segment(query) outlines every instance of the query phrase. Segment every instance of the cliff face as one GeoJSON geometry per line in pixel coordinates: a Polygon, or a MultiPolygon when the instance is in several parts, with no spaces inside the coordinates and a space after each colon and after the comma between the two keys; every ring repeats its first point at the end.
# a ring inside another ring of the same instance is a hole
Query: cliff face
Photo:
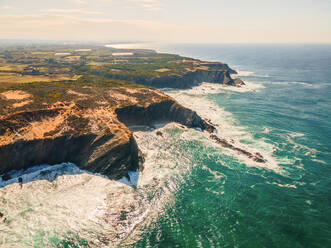
{"type": "Polygon", "coordinates": [[[197,70],[192,72],[188,72],[183,75],[172,75],[154,78],[145,82],[146,85],[158,88],[174,88],[185,89],[194,87],[199,85],[204,82],[209,82],[230,85],[235,85],[235,83],[232,79],[230,75],[229,71],[219,71],[201,70],[197,70]]]}
{"type": "Polygon", "coordinates": [[[151,79],[140,79],[140,83],[150,86],[158,88],[171,88],[186,89],[194,87],[199,85],[204,82],[214,83],[235,86],[241,87],[240,86],[244,85],[244,82],[240,80],[231,78],[231,74],[237,74],[237,72],[233,70],[226,64],[221,63],[205,62],[197,62],[196,69],[192,70],[186,69],[188,70],[180,74],[172,74],[165,76],[156,77],[151,79]]]}
{"type": "MultiPolygon", "coordinates": [[[[141,73],[141,75],[130,76],[121,70],[115,72],[110,70],[106,74],[108,78],[113,78],[117,79],[134,81],[136,83],[157,88],[167,88],[188,89],[199,85],[204,82],[214,83],[240,87],[245,83],[239,79],[232,79],[231,74],[238,74],[235,70],[231,69],[227,64],[216,62],[207,62],[195,60],[193,61],[185,61],[176,61],[182,68],[178,72],[173,72],[169,69],[165,68],[156,70],[151,72],[160,72],[157,76],[150,72],[152,74],[141,73]]],[[[97,75],[101,74],[99,72],[95,71],[93,71],[97,75]]]]}
{"type": "Polygon", "coordinates": [[[130,106],[122,108],[117,109],[116,112],[119,120],[124,123],[128,126],[141,125],[153,126],[155,124],[159,123],[176,122],[191,128],[201,128],[202,130],[206,130],[210,132],[214,131],[215,128],[204,120],[195,112],[180,105],[173,100],[167,100],[160,102],[151,104],[147,108],[135,106],[130,106]]]}
{"type": "MultiPolygon", "coordinates": [[[[76,81],[24,84],[7,89],[0,89],[0,174],[13,170],[25,169],[31,166],[41,164],[57,164],[63,162],[72,162],[82,169],[103,174],[111,178],[117,179],[128,174],[128,170],[135,170],[139,168],[143,160],[131,131],[128,126],[135,125],[145,125],[152,126],[158,123],[177,122],[188,127],[199,128],[210,132],[214,131],[214,126],[200,118],[195,112],[180,105],[176,101],[159,91],[122,81],[107,78],[89,77],[85,76],[76,81]]],[[[169,69],[159,69],[159,76],[147,78],[143,76],[135,78],[137,83],[158,88],[190,88],[205,82],[210,82],[229,85],[239,86],[244,83],[239,79],[232,80],[231,75],[237,73],[226,64],[183,59],[172,61],[176,66],[181,65],[181,71],[161,74],[169,69]]]]}
{"type": "MultiPolygon", "coordinates": [[[[98,93],[94,92],[95,99],[104,99],[94,101],[89,97],[80,93],[76,90],[74,94],[81,94],[80,98],[92,101],[89,107],[80,105],[77,100],[72,102],[58,102],[49,107],[27,105],[22,112],[14,108],[7,110],[7,114],[2,116],[0,120],[0,174],[13,170],[25,169],[31,166],[41,164],[57,164],[63,162],[72,162],[82,169],[92,172],[106,175],[112,179],[117,179],[127,175],[128,171],[140,168],[143,160],[132,133],[128,126],[133,125],[151,125],[162,122],[170,122],[174,121],[190,127],[197,127],[212,131],[213,127],[198,116],[195,112],[183,107],[167,96],[160,92],[145,88],[115,88],[110,90],[105,88],[98,93]]],[[[67,94],[73,94],[73,90],[69,90],[67,94]]],[[[11,92],[13,96],[16,92],[11,92]]]]}

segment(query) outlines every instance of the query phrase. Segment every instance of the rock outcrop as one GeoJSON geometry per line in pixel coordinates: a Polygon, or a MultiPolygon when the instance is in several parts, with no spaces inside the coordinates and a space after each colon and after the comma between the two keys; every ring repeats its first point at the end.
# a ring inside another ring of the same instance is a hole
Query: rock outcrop
{"type": "Polygon", "coordinates": [[[143,78],[145,77],[137,78],[135,81],[145,85],[150,86],[157,88],[167,88],[188,89],[199,85],[204,82],[208,82],[212,83],[221,84],[240,87],[245,84],[240,78],[232,79],[230,74],[237,74],[237,72],[229,67],[227,64],[214,62],[195,62],[199,64],[196,69],[192,70],[186,70],[179,74],[171,74],[169,75],[151,78],[143,78]]]}
{"type": "MultiPolygon", "coordinates": [[[[108,77],[117,79],[134,81],[136,83],[156,88],[165,88],[188,89],[199,85],[204,82],[228,85],[233,86],[241,87],[244,83],[240,78],[232,79],[231,74],[237,74],[237,72],[229,67],[227,64],[216,62],[208,62],[196,60],[193,60],[188,63],[188,67],[176,73],[169,73],[161,74],[157,76],[153,75],[145,75],[143,72],[141,75],[129,76],[125,73],[115,73],[112,71],[104,74],[108,77]]],[[[101,73],[94,71],[95,74],[99,75],[101,73]]],[[[165,69],[164,68],[165,72],[170,71],[169,69],[165,69]]],[[[156,71],[163,71],[160,69],[156,71]]],[[[189,61],[185,61],[186,63],[189,61]]]]}
{"type": "Polygon", "coordinates": [[[234,86],[235,84],[234,80],[232,79],[229,70],[202,70],[198,69],[200,70],[192,71],[188,72],[182,75],[171,75],[160,77],[155,78],[148,80],[143,81],[142,83],[148,86],[151,86],[157,88],[171,88],[186,89],[194,87],[199,85],[204,82],[209,82],[228,85],[234,86]]]}
{"type": "Polygon", "coordinates": [[[146,108],[135,106],[129,106],[122,108],[116,109],[116,113],[120,121],[124,123],[128,126],[141,125],[145,125],[153,127],[155,124],[159,123],[176,122],[191,128],[198,128],[212,132],[216,129],[204,120],[193,111],[180,105],[173,100],[166,100],[164,101],[151,104],[146,108]]]}
{"type": "Polygon", "coordinates": [[[237,78],[233,80],[234,84],[234,86],[240,87],[245,85],[245,83],[243,82],[244,81],[239,78],[237,78]]]}
{"type": "Polygon", "coordinates": [[[265,163],[268,161],[259,153],[253,153],[245,150],[241,148],[235,146],[231,144],[226,140],[218,137],[217,135],[211,133],[210,138],[223,147],[230,149],[246,156],[256,162],[261,163],[265,163]]]}
{"type": "Polygon", "coordinates": [[[113,179],[117,179],[127,175],[128,171],[142,168],[141,164],[143,159],[129,126],[142,125],[153,126],[158,123],[176,122],[191,128],[199,128],[212,133],[215,129],[212,124],[204,120],[195,112],[180,105],[173,99],[159,91],[144,86],[151,86],[157,88],[191,88],[205,82],[209,82],[237,86],[245,84],[239,79],[232,79],[231,74],[237,73],[226,64],[189,59],[181,59],[167,61],[182,67],[178,70],[158,69],[158,73],[148,70],[130,76],[130,68],[126,71],[118,70],[109,74],[101,70],[93,73],[104,73],[105,78],[83,72],[84,75],[79,76],[77,80],[42,83],[34,83],[11,86],[11,88],[0,88],[0,175],[12,170],[26,169],[31,166],[41,164],[57,164],[63,162],[72,162],[82,169],[103,174],[113,179]]]}
{"type": "Polygon", "coordinates": [[[41,164],[56,164],[64,162],[72,162],[82,169],[92,172],[105,175],[112,179],[117,179],[127,175],[128,171],[143,168],[141,164],[143,160],[132,133],[128,126],[133,125],[152,125],[162,122],[177,122],[190,127],[198,127],[204,130],[213,131],[213,126],[201,119],[195,112],[181,106],[174,100],[162,93],[148,88],[105,88],[97,92],[93,90],[93,95],[89,96],[77,90],[67,90],[66,94],[71,95],[75,92],[76,100],[70,102],[60,101],[50,106],[44,105],[25,105],[23,110],[14,108],[7,109],[7,114],[0,117],[0,174],[13,170],[25,169],[31,166],[41,164]],[[83,104],[85,100],[90,104],[83,104]]]}

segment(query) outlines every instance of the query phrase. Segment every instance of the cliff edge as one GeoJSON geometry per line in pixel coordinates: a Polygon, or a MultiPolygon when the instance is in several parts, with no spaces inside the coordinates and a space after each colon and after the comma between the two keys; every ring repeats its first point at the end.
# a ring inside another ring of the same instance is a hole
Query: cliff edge
{"type": "Polygon", "coordinates": [[[54,83],[52,85],[36,84],[22,87],[18,90],[11,90],[3,91],[0,95],[0,103],[7,106],[0,111],[0,174],[13,170],[25,169],[31,166],[41,164],[56,164],[64,162],[73,162],[80,168],[88,171],[105,175],[112,179],[118,179],[127,175],[128,171],[138,170],[143,160],[132,133],[128,126],[144,125],[151,126],[157,123],[177,122],[190,127],[198,127],[204,130],[213,130],[212,126],[200,118],[195,112],[183,107],[170,97],[156,90],[143,87],[113,87],[96,85],[92,86],[75,83],[68,84],[54,83]]]}
{"type": "Polygon", "coordinates": [[[167,88],[188,89],[199,85],[204,82],[207,82],[232,86],[240,87],[246,84],[239,78],[235,79],[231,78],[231,74],[237,74],[237,72],[230,68],[227,64],[216,62],[211,62],[195,61],[193,69],[186,68],[182,73],[155,77],[150,79],[141,80],[140,83],[157,88],[167,88]]]}
{"type": "Polygon", "coordinates": [[[143,125],[152,126],[157,123],[177,122],[189,127],[196,127],[212,132],[214,127],[202,119],[193,111],[182,106],[165,94],[149,87],[158,88],[191,88],[205,82],[209,82],[235,86],[240,86],[244,84],[240,79],[232,79],[230,74],[237,74],[227,64],[216,62],[208,62],[172,54],[158,53],[148,50],[120,50],[101,47],[91,47],[91,49],[80,49],[74,46],[48,46],[42,47],[28,46],[23,49],[16,47],[9,49],[0,49],[2,64],[0,71],[0,174],[13,170],[25,169],[31,166],[41,164],[57,164],[63,162],[72,162],[82,169],[103,174],[114,180],[126,175],[128,171],[138,169],[143,160],[129,126],[143,125]]]}

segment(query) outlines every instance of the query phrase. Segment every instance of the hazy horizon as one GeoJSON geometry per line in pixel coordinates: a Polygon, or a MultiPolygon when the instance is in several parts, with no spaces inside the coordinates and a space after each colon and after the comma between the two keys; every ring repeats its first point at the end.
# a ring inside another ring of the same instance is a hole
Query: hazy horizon
{"type": "Polygon", "coordinates": [[[36,0],[28,2],[21,0],[0,0],[0,21],[1,39],[20,40],[66,40],[75,41],[79,40],[96,41],[137,41],[184,43],[331,43],[331,0],[293,0],[289,1],[235,0],[230,2],[221,0],[211,0],[207,1],[195,0],[190,1],[158,0],[61,0],[54,2],[36,0]]]}
{"type": "MultiPolygon", "coordinates": [[[[121,40],[93,40],[71,39],[23,39],[25,38],[1,39],[0,37],[0,43],[10,42],[9,44],[13,45],[23,43],[28,43],[32,45],[34,44],[57,45],[114,45],[116,49],[116,45],[145,45],[147,46],[151,44],[162,44],[166,45],[171,44],[175,45],[178,44],[207,45],[264,45],[268,46],[275,45],[331,45],[331,41],[329,42],[277,42],[226,42],[218,41],[220,42],[207,41],[203,41],[199,42],[195,41],[159,41],[121,40]]],[[[127,48],[130,49],[130,47],[127,48]]],[[[136,48],[139,49],[139,47],[136,48]]]]}

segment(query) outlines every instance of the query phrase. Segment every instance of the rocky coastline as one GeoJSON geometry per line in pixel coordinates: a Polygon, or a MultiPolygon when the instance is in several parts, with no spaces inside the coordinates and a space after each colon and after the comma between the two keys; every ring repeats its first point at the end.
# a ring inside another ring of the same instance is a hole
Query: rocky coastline
{"type": "MultiPolygon", "coordinates": [[[[4,90],[0,95],[0,104],[4,107],[0,114],[0,174],[6,175],[11,170],[27,169],[31,166],[41,164],[58,164],[64,162],[72,162],[82,169],[90,172],[103,174],[111,179],[118,179],[129,174],[128,172],[143,168],[143,158],[129,126],[142,125],[152,127],[156,124],[161,123],[177,122],[189,128],[195,128],[212,133],[216,130],[213,124],[203,119],[195,112],[178,104],[174,99],[159,91],[148,87],[159,88],[177,88],[186,89],[194,87],[206,82],[241,87],[245,83],[238,78],[232,80],[231,75],[237,73],[226,64],[213,62],[205,62],[193,60],[194,69],[186,69],[181,73],[147,78],[138,76],[134,80],[145,87],[128,84],[124,86],[114,86],[103,81],[99,81],[95,84],[90,83],[91,78],[83,78],[73,83],[65,84],[61,82],[49,84],[38,84],[24,85],[4,90]]],[[[264,162],[263,158],[240,151],[257,161],[264,162]]],[[[217,143],[231,149],[236,150],[212,136],[217,143]]]]}
{"type": "MultiPolygon", "coordinates": [[[[215,62],[193,61],[193,68],[185,68],[181,71],[177,73],[167,73],[164,75],[151,76],[139,75],[132,77],[127,77],[126,75],[110,73],[106,73],[106,76],[109,77],[124,80],[128,79],[135,82],[146,86],[155,88],[160,89],[168,88],[177,89],[189,89],[198,86],[204,82],[209,82],[213,83],[238,87],[244,86],[246,84],[239,78],[233,78],[230,76],[238,73],[227,65],[223,63],[215,62]]],[[[184,64],[189,62],[185,61],[184,64]]]]}
{"type": "MultiPolygon", "coordinates": [[[[156,124],[160,123],[177,122],[191,128],[198,128],[212,132],[215,128],[199,116],[195,112],[180,105],[174,100],[155,90],[147,89],[136,89],[129,92],[124,89],[120,89],[127,92],[128,100],[111,108],[100,105],[90,109],[81,107],[74,103],[67,105],[60,103],[48,109],[20,112],[11,114],[0,120],[1,125],[0,150],[0,174],[5,174],[12,170],[26,169],[31,166],[41,164],[58,164],[64,162],[72,162],[82,169],[95,173],[100,173],[112,179],[118,179],[127,175],[129,171],[134,171],[142,167],[143,159],[132,132],[128,126],[137,125],[143,125],[152,127],[156,124]],[[152,101],[132,104],[129,100],[132,94],[143,94],[152,101]],[[39,129],[44,126],[44,130],[39,129]]],[[[113,95],[119,94],[113,89],[113,95]]]]}

